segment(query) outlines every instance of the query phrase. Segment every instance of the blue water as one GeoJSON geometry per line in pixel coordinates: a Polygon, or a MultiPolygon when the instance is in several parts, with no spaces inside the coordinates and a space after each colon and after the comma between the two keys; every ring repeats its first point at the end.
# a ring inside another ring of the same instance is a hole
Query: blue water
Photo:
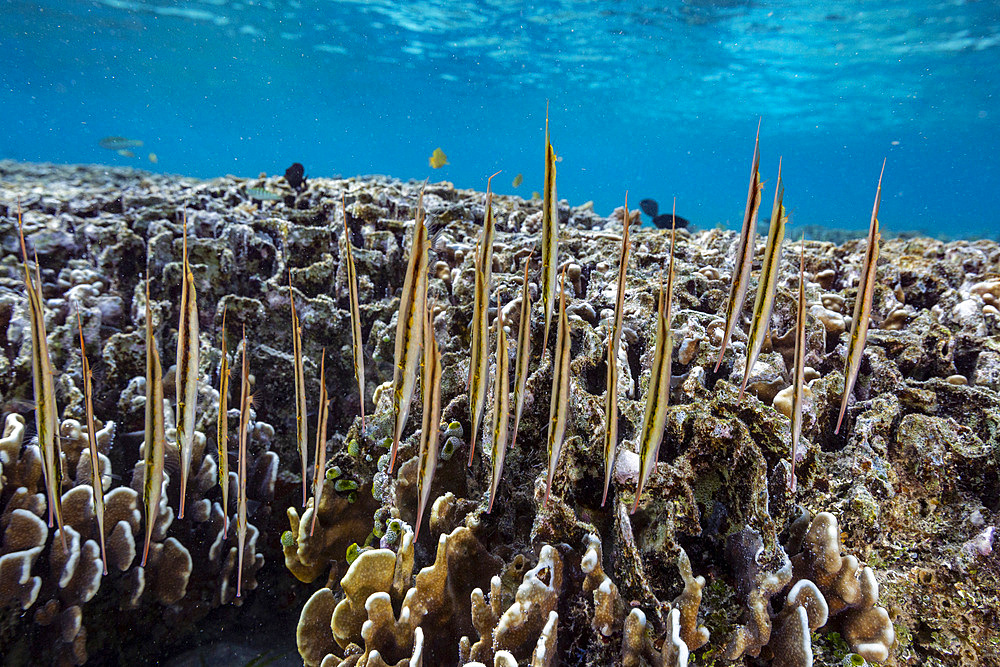
{"type": "Polygon", "coordinates": [[[734,0],[646,3],[627,0],[527,4],[511,0],[429,2],[162,0],[1,0],[0,10],[0,157],[20,160],[105,163],[197,176],[279,174],[296,160],[313,176],[383,173],[406,179],[450,180],[458,186],[484,189],[486,176],[502,168],[496,190],[528,197],[542,186],[544,113],[549,100],[553,144],[559,156],[558,195],[576,205],[591,199],[603,215],[622,203],[624,195],[658,198],[664,208],[677,195],[679,213],[700,227],[737,226],[742,218],[754,134],[761,115],[762,178],[773,184],[780,155],[793,224],[865,229],[882,160],[888,158],[880,219],[886,231],[918,230],[951,236],[1000,236],[1000,128],[1000,3],[993,1],[746,2],[734,0]],[[108,134],[143,140],[135,158],[122,157],[97,145],[108,134]],[[433,171],[427,160],[439,146],[451,164],[433,171]],[[510,181],[520,172],[525,182],[515,191],[510,181]]]}

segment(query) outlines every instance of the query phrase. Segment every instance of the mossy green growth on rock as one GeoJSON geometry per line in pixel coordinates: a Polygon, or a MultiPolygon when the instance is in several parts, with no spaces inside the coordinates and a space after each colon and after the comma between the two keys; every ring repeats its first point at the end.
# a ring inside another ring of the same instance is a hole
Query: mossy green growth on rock
{"type": "Polygon", "coordinates": [[[353,491],[357,489],[358,485],[356,481],[345,479],[338,479],[334,476],[334,487],[335,491],[340,492],[353,491]]]}

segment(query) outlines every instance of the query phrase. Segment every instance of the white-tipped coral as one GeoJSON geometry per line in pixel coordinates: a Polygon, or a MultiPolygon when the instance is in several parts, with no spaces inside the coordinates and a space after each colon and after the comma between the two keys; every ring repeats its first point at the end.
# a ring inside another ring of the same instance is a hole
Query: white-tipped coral
{"type": "Polygon", "coordinates": [[[667,633],[660,651],[655,648],[645,615],[640,609],[634,608],[626,619],[623,642],[622,657],[623,667],[639,667],[643,661],[655,667],[688,667],[689,649],[681,637],[680,609],[674,608],[667,615],[667,633]]]}
{"type": "Polygon", "coordinates": [[[885,608],[877,606],[878,584],[870,567],[860,568],[855,556],[841,554],[840,530],[836,516],[822,511],[812,521],[803,539],[801,552],[792,557],[795,581],[807,579],[815,583],[817,590],[821,591],[829,608],[829,615],[834,618],[842,629],[842,633],[854,652],[869,660],[885,661],[896,638],[895,631],[885,608]]]}
{"type": "Polygon", "coordinates": [[[792,575],[792,567],[785,553],[780,549],[769,557],[765,552],[760,536],[749,527],[730,537],[730,552],[734,560],[734,567],[742,578],[738,583],[746,588],[747,622],[738,626],[728,638],[724,653],[725,659],[736,660],[745,654],[756,658],[771,637],[770,599],[788,585],[792,575]]]}
{"type": "Polygon", "coordinates": [[[562,584],[562,559],[554,548],[548,545],[543,545],[537,565],[525,573],[523,580],[515,595],[515,602],[500,616],[494,635],[494,648],[501,650],[508,650],[516,656],[519,649],[533,642],[542,631],[548,619],[548,614],[556,608],[562,584]]]}
{"type": "MultiPolygon", "coordinates": [[[[191,513],[189,521],[176,522],[164,492],[154,531],[148,568],[139,567],[136,555],[136,538],[142,526],[138,492],[127,486],[110,487],[104,495],[104,530],[108,559],[108,575],[103,575],[99,529],[91,483],[93,479],[87,432],[79,422],[69,419],[62,422],[64,478],[61,496],[64,524],[62,531],[50,529],[43,519],[46,509],[42,488],[40,458],[35,444],[24,444],[25,430],[22,416],[8,415],[0,448],[0,508],[3,530],[0,534],[0,607],[15,600],[43,630],[23,639],[40,661],[53,660],[63,664],[83,664],[88,658],[86,647],[88,604],[101,596],[97,604],[129,610],[151,605],[160,609],[166,623],[172,627],[200,619],[212,608],[229,600],[225,592],[234,575],[222,551],[233,557],[235,550],[218,542],[216,532],[222,530],[221,508],[204,496],[212,486],[215,462],[203,453],[204,437],[196,433],[198,474],[189,486],[191,513]],[[210,554],[207,562],[195,562],[204,553],[210,554]]],[[[114,423],[106,422],[96,433],[102,487],[113,483],[108,452],[113,443],[114,423]]],[[[265,452],[255,468],[257,498],[266,502],[277,469],[272,452],[265,452]]],[[[263,564],[263,556],[255,551],[257,529],[250,524],[250,563],[244,584],[248,589],[256,586],[254,575],[263,564]]],[[[141,460],[131,477],[141,479],[141,460]]]]}
{"type": "Polygon", "coordinates": [[[774,621],[774,627],[769,647],[774,657],[772,667],[811,667],[813,660],[810,632],[824,626],[828,618],[828,607],[823,596],[813,583],[807,580],[801,580],[794,585],[787,596],[785,606],[774,621]]]}
{"type": "Polygon", "coordinates": [[[681,594],[673,601],[673,605],[679,612],[680,634],[689,650],[696,650],[708,642],[710,635],[709,630],[703,625],[698,625],[698,614],[706,581],[703,576],[693,576],[690,560],[684,549],[680,549],[677,562],[678,568],[684,582],[684,588],[681,594]]]}
{"type": "Polygon", "coordinates": [[[594,598],[594,617],[592,623],[592,627],[606,637],[610,636],[615,628],[619,624],[624,613],[624,607],[617,586],[604,571],[602,563],[603,551],[600,539],[595,534],[588,534],[585,540],[586,550],[581,561],[581,568],[586,576],[583,583],[583,589],[585,593],[592,593],[594,598]]]}

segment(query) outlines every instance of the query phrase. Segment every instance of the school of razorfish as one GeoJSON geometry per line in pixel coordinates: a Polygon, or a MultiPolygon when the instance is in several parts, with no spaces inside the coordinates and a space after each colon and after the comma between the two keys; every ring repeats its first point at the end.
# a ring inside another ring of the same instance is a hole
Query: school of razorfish
{"type": "MultiPolygon", "coordinates": [[[[392,391],[391,475],[419,375],[423,416],[419,438],[416,534],[429,502],[431,485],[437,465],[441,407],[441,358],[433,326],[434,305],[427,300],[428,260],[431,246],[420,193],[398,312],[392,391]]],[[[556,192],[556,161],[546,113],[544,186],[540,238],[540,296],[544,325],[542,358],[551,353],[552,382],[547,439],[548,466],[544,503],[548,503],[565,436],[570,406],[570,329],[566,310],[565,271],[557,273],[559,231],[556,192]],[[557,323],[554,346],[550,351],[547,338],[554,315],[557,323]]],[[[58,420],[37,257],[32,277],[19,209],[18,220],[30,321],[35,418],[42,459],[50,528],[55,521],[64,537],[59,489],[62,477],[58,420]]],[[[509,347],[502,308],[497,304],[493,383],[491,470],[486,512],[491,512],[502,474],[506,448],[516,442],[524,404],[531,349],[529,276],[533,250],[525,260],[515,352],[513,427],[510,423],[509,347]]],[[[633,513],[656,461],[668,414],[672,354],[671,319],[676,229],[672,229],[666,276],[661,275],[656,320],[656,338],[641,427],[637,432],[639,471],[633,513]]],[[[197,410],[198,312],[194,276],[188,260],[186,217],[183,224],[182,284],[176,356],[176,428],[180,467],[179,517],[183,518],[197,410]]],[[[490,380],[489,348],[492,251],[495,234],[491,182],[496,173],[487,180],[484,225],[474,254],[475,284],[467,390],[471,431],[469,466],[474,462],[490,380]]],[[[145,566],[164,479],[165,438],[162,369],[153,327],[148,274],[145,291],[146,365],[143,500],[145,531],[142,562],[145,566]]],[[[775,294],[786,220],[780,160],[773,206],[748,332],[747,355],[740,400],[767,333],[775,294]]],[[[613,322],[607,336],[603,499],[605,503],[618,449],[618,361],[630,250],[628,201],[626,193],[613,322]]],[[[745,211],[724,316],[724,332],[716,365],[718,371],[734,329],[738,326],[751,279],[758,212],[762,197],[758,124],[745,211]]],[[[878,215],[883,175],[879,176],[847,349],[844,388],[836,429],[838,433],[857,377],[868,331],[880,241],[878,215]]],[[[247,441],[252,404],[245,328],[238,349],[241,359],[237,467],[236,529],[239,546],[237,597],[241,595],[243,545],[246,538],[247,441]]],[[[803,410],[806,309],[805,309],[804,237],[800,249],[798,302],[794,341],[789,491],[795,493],[795,467],[803,410]]],[[[303,507],[309,498],[307,406],[300,325],[289,276],[296,413],[296,443],[300,458],[303,507]]],[[[224,311],[222,320],[218,426],[218,472],[227,533],[229,524],[228,471],[228,400],[230,372],[224,311]]],[[[357,278],[342,199],[354,369],[364,426],[365,375],[357,278]]],[[[328,408],[324,350],[322,355],[312,485],[314,508],[319,506],[325,474],[328,408]]],[[[91,374],[80,326],[86,416],[92,460],[96,460],[91,374]]],[[[93,466],[94,508],[99,527],[103,525],[104,512],[98,466],[93,466]]],[[[102,528],[101,554],[107,574],[102,528]]]]}

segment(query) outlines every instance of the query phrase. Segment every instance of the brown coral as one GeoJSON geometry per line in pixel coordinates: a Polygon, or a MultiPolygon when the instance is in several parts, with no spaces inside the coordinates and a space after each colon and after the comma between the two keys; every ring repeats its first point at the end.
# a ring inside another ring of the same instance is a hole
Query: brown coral
{"type": "Polygon", "coordinates": [[[838,521],[834,515],[822,511],[813,518],[802,542],[802,550],[792,558],[795,581],[808,580],[814,582],[818,591],[822,592],[831,617],[837,617],[844,636],[855,652],[869,660],[885,661],[896,638],[895,631],[885,609],[877,606],[878,596],[878,584],[870,567],[859,568],[858,559],[851,555],[843,556],[838,521]]]}
{"type": "MultiPolygon", "coordinates": [[[[53,540],[43,518],[47,508],[40,492],[40,464],[36,445],[23,446],[24,422],[20,415],[9,415],[0,449],[0,503],[3,508],[0,547],[0,605],[16,599],[23,609],[35,608],[35,618],[45,640],[44,654],[66,664],[83,664],[87,659],[85,613],[86,605],[99,596],[114,599],[123,611],[154,604],[164,607],[170,623],[191,622],[210,608],[190,594],[195,587],[199,599],[204,589],[219,591],[212,596],[216,605],[230,600],[225,591],[233,574],[230,562],[235,560],[235,547],[226,550],[227,558],[220,558],[222,516],[218,504],[206,499],[194,503],[190,521],[176,522],[164,492],[147,569],[137,566],[135,541],[141,526],[137,492],[125,485],[110,489],[105,495],[105,535],[108,547],[109,573],[105,580],[98,541],[86,433],[76,420],[65,420],[61,427],[64,444],[64,466],[71,474],[65,477],[62,498],[66,550],[57,530],[53,540]],[[36,564],[47,548],[47,571],[40,571],[36,564]],[[195,569],[194,557],[206,559],[195,569]]],[[[200,468],[188,489],[203,495],[214,487],[215,463],[209,455],[195,459],[200,468]]],[[[111,484],[110,461],[105,454],[112,445],[114,426],[110,421],[97,434],[103,482],[111,484]]],[[[254,552],[258,530],[250,525],[248,545],[250,567],[246,570],[248,589],[255,585],[253,574],[262,566],[261,555],[254,552]]],[[[265,491],[276,473],[276,460],[266,451],[255,468],[265,491]]]]}

